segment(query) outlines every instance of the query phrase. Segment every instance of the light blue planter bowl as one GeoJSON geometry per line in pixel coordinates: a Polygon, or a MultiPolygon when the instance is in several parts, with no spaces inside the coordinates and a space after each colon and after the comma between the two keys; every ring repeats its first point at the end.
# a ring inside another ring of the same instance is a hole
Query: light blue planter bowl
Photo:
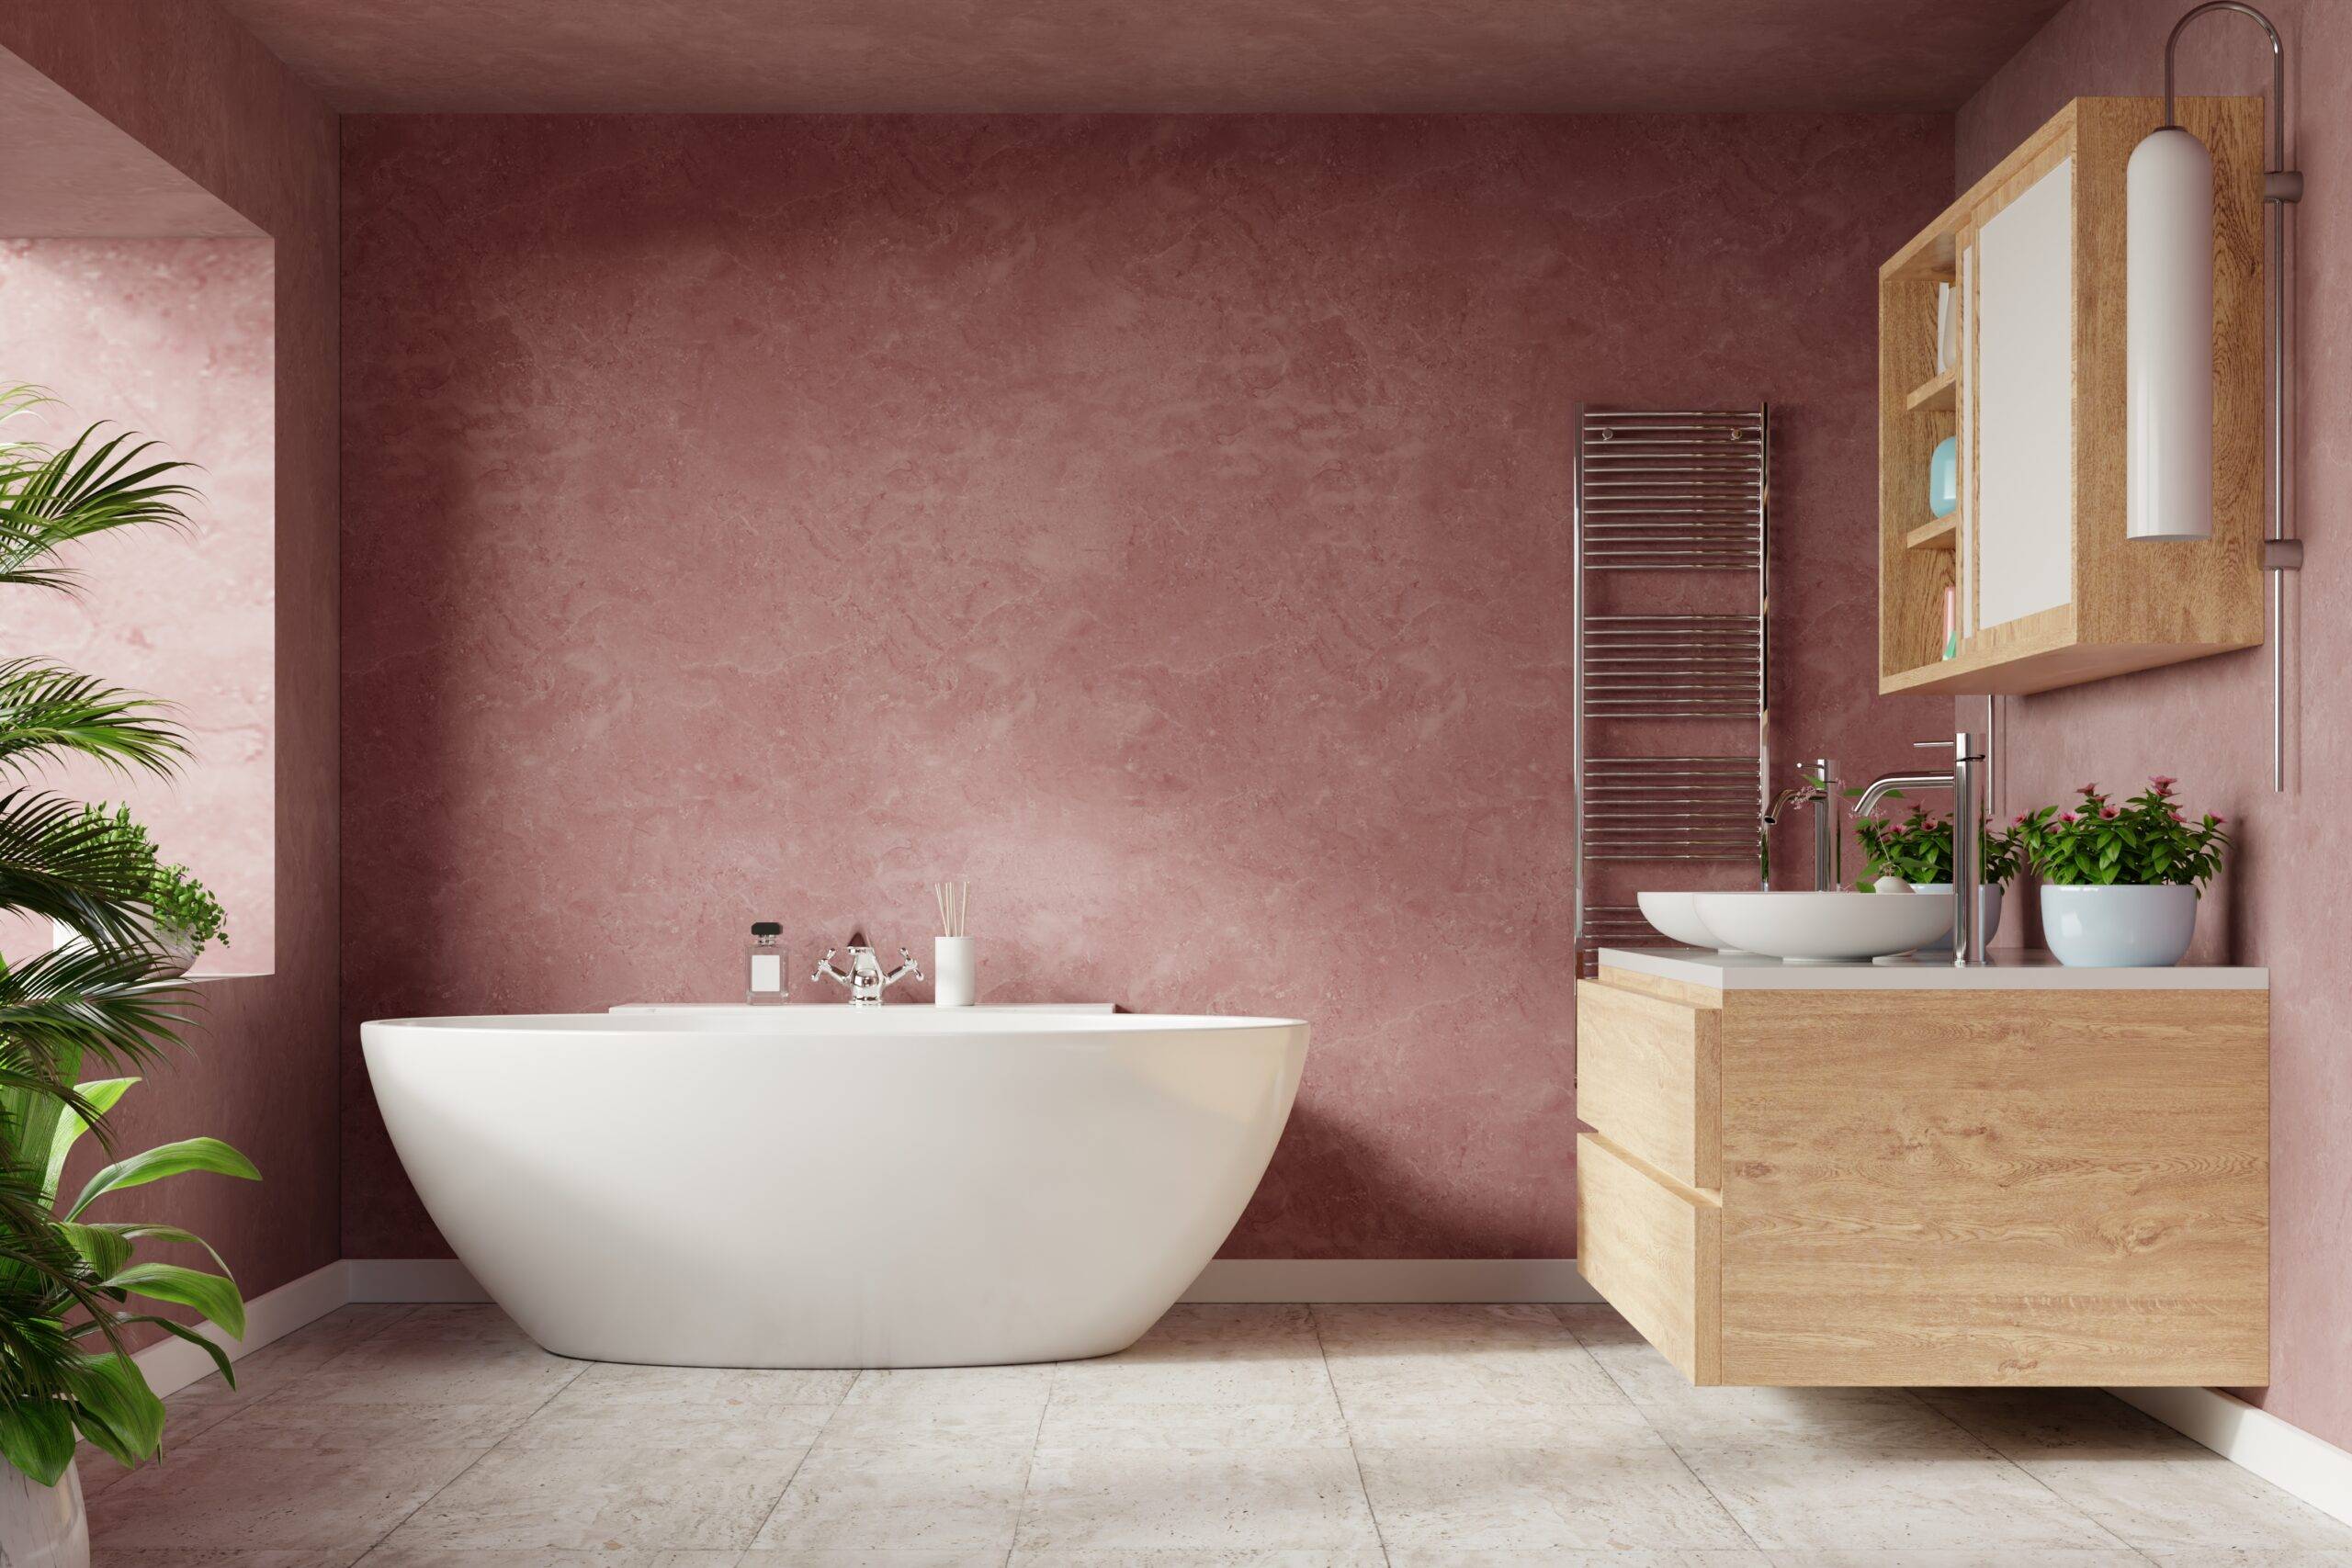
{"type": "Polygon", "coordinates": [[[1931,513],[1938,518],[1950,515],[1957,507],[1957,455],[1956,437],[1947,436],[1937,445],[1931,456],[1928,480],[1928,503],[1931,513]]]}
{"type": "Polygon", "coordinates": [[[2169,885],[2154,886],[2041,886],[2040,893],[2044,939],[2052,953],[2064,965],[2089,967],[2156,967],[2175,965],[2188,953],[2193,936],[2199,893],[2192,885],[2169,885]]]}

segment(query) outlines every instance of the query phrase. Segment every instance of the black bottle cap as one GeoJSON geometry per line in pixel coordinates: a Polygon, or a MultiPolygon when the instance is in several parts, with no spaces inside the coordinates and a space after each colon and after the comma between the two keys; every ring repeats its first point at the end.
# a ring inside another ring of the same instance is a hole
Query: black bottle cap
{"type": "Polygon", "coordinates": [[[776,936],[781,934],[782,929],[780,923],[772,921],[759,921],[752,925],[751,931],[753,936],[776,936]]]}

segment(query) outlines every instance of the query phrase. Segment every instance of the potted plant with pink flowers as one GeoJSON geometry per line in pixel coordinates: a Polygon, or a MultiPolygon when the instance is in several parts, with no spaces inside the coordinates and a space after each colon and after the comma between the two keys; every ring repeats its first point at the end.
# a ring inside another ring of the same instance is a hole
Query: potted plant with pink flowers
{"type": "MultiPolygon", "coordinates": [[[[1856,817],[1852,825],[1864,852],[1866,864],[1859,886],[1868,891],[1890,875],[1906,884],[1916,892],[1948,895],[1953,891],[1953,837],[1951,820],[1909,802],[1909,811],[1903,818],[1892,820],[1876,813],[1856,817]]],[[[2005,885],[2018,874],[2020,849],[2015,830],[1984,830],[1980,834],[1979,919],[1988,941],[1999,930],[2005,885]]],[[[1885,795],[1887,802],[1904,798],[1898,790],[1885,795]]],[[[1951,947],[1948,936],[1940,946],[1951,947]]]]}
{"type": "Polygon", "coordinates": [[[2072,809],[2045,807],[2019,817],[2014,828],[2031,869],[2041,881],[2041,906],[2046,942],[2062,964],[2078,966],[2167,966],[2178,963],[2190,947],[2200,890],[2218,871],[2232,840],[2222,818],[2209,812],[2193,820],[2180,808],[2171,776],[2156,774],[2141,793],[2118,805],[2094,784],[2083,786],[2072,809]]]}

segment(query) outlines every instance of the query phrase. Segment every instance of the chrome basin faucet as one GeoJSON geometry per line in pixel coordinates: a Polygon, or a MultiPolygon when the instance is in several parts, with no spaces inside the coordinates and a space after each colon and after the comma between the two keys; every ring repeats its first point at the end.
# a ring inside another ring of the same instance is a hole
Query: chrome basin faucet
{"type": "Polygon", "coordinates": [[[900,965],[886,974],[871,947],[864,944],[863,933],[855,933],[848,949],[849,968],[846,973],[834,967],[832,961],[838,950],[828,948],[811,977],[812,982],[831,978],[850,989],[850,1005],[856,1007],[877,1007],[883,1004],[885,990],[903,978],[924,979],[921,967],[902,945],[900,965]]]}
{"type": "Polygon", "coordinates": [[[1952,741],[1914,742],[1919,748],[1951,748],[1955,762],[1950,773],[1903,773],[1884,774],[1863,789],[1854,806],[1857,816],[1871,811],[1886,795],[1903,790],[1919,788],[1949,788],[1952,796],[1952,852],[1954,897],[1953,964],[1963,967],[1986,964],[1986,934],[1983,928],[1980,891],[1983,882],[1982,829],[1990,769],[1990,745],[1975,732],[1961,731],[1952,741]]]}
{"type": "Polygon", "coordinates": [[[1838,792],[1841,786],[1834,759],[1822,758],[1799,770],[1800,784],[1783,790],[1768,804],[1760,816],[1763,832],[1759,833],[1760,877],[1767,891],[1772,884],[1769,830],[1792,807],[1810,805],[1813,813],[1815,858],[1814,885],[1816,891],[1841,889],[1843,828],[1838,816],[1838,792]]]}

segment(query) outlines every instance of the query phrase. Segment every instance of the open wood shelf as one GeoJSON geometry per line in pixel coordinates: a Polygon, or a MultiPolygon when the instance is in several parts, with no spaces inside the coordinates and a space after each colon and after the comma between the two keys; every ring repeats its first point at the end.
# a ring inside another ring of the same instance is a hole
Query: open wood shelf
{"type": "Polygon", "coordinates": [[[1911,392],[1906,399],[1906,411],[1914,412],[1924,411],[1951,411],[1957,409],[1957,366],[1938,374],[1911,392]]]}
{"type": "Polygon", "coordinates": [[[1954,550],[1958,515],[1955,512],[1912,529],[1905,535],[1905,548],[1916,550],[1925,549],[1950,552],[1954,550]]]}

